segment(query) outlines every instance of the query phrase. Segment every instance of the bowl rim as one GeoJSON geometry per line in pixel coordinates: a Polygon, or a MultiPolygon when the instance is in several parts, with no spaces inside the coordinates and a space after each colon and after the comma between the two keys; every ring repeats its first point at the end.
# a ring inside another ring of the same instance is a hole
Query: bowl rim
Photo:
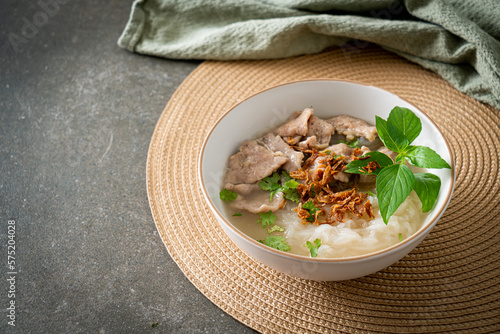
{"type": "Polygon", "coordinates": [[[324,78],[315,78],[311,79],[305,79],[288,81],[273,85],[257,91],[235,103],[222,114],[213,125],[207,134],[200,149],[200,153],[198,159],[198,175],[203,194],[212,211],[217,217],[219,223],[222,222],[233,232],[255,246],[263,250],[278,256],[303,261],[310,261],[316,263],[331,263],[352,262],[380,256],[384,254],[411,243],[422,235],[425,237],[440,218],[448,206],[452,196],[455,186],[456,179],[454,155],[447,140],[437,125],[427,114],[405,99],[385,89],[364,83],[352,80],[324,78]],[[211,200],[205,185],[202,167],[204,154],[207,143],[213,132],[220,122],[233,110],[239,105],[260,94],[280,87],[299,83],[316,82],[341,82],[365,86],[377,89],[394,96],[402,100],[410,105],[420,113],[424,115],[436,129],[443,140],[450,157],[451,175],[451,183],[446,195],[445,201],[436,213],[434,217],[417,231],[407,238],[389,247],[373,252],[354,256],[339,258],[314,258],[277,250],[261,243],[242,232],[229,221],[224,216],[216,207],[211,200]]]}

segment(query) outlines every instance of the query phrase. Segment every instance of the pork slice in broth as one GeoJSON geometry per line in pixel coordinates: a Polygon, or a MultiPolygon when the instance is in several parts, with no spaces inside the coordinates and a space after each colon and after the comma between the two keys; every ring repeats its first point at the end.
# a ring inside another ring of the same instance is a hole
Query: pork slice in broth
{"type": "Polygon", "coordinates": [[[270,175],[290,160],[281,152],[274,152],[264,145],[255,140],[251,140],[243,143],[239,149],[239,152],[233,155],[229,159],[228,170],[226,176],[225,182],[233,184],[252,184],[270,175]]]}
{"type": "Polygon", "coordinates": [[[225,188],[232,191],[236,192],[238,195],[235,200],[230,202],[229,206],[237,210],[245,210],[252,213],[264,213],[270,211],[276,212],[285,205],[285,199],[283,193],[279,192],[274,195],[272,202],[270,199],[270,192],[262,190],[256,183],[252,184],[240,184],[236,185],[230,184],[226,184],[225,188]]]}
{"type": "Polygon", "coordinates": [[[332,145],[327,148],[331,153],[337,156],[342,156],[349,157],[354,149],[348,146],[348,145],[344,143],[340,143],[338,144],[332,145]]]}
{"type": "Polygon", "coordinates": [[[308,123],[309,119],[313,113],[313,109],[309,108],[305,108],[302,112],[298,111],[292,114],[288,121],[283,125],[279,127],[275,132],[282,137],[288,137],[305,136],[308,131],[308,123]]]}
{"type": "Polygon", "coordinates": [[[309,118],[308,125],[308,130],[306,135],[307,137],[316,136],[316,142],[314,145],[309,147],[320,150],[327,147],[330,141],[331,135],[334,131],[334,127],[329,123],[313,115],[309,118]]]}
{"type": "Polygon", "coordinates": [[[339,134],[345,135],[348,141],[349,141],[357,137],[363,137],[367,139],[372,142],[376,139],[377,135],[376,127],[369,124],[363,120],[353,117],[346,115],[339,115],[325,121],[329,123],[335,128],[335,132],[339,134]]]}
{"type": "Polygon", "coordinates": [[[288,158],[288,161],[283,165],[283,169],[288,172],[292,172],[297,170],[301,167],[304,156],[305,155],[301,152],[296,151],[292,148],[279,136],[269,133],[260,140],[271,150],[275,152],[281,152],[284,156],[288,158]]]}
{"type": "Polygon", "coordinates": [[[306,149],[311,149],[315,148],[317,144],[317,140],[316,136],[312,136],[308,137],[304,140],[299,142],[298,145],[300,147],[306,149]]]}

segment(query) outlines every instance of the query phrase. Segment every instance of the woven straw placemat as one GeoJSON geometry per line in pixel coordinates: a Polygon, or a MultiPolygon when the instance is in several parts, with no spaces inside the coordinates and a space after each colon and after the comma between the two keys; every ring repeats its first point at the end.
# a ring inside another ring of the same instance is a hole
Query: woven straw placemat
{"type": "Polygon", "coordinates": [[[220,62],[208,61],[201,64],[178,88],[160,117],[150,145],[147,166],[147,186],[152,213],[160,235],[171,256],[192,283],[217,306],[249,327],[264,333],[314,333],[335,332],[358,333],[481,333],[500,332],[500,177],[499,169],[500,111],[476,101],[460,93],[436,75],[389,52],[371,46],[363,49],[337,48],[320,54],[277,60],[220,62]],[[394,265],[374,274],[353,280],[339,282],[318,282],[299,279],[279,273],[255,261],[238,248],[222,230],[204,200],[197,177],[197,161],[203,140],[214,123],[229,107],[259,90],[285,82],[314,78],[347,79],[376,86],[396,94],[417,106],[436,122],[451,145],[455,157],[457,176],[455,193],[445,214],[421,245],[394,265]]]}

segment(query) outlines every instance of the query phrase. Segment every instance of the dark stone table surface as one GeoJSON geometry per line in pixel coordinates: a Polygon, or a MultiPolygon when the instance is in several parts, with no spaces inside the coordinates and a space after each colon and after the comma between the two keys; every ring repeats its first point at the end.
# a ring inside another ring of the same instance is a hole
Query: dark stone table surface
{"type": "Polygon", "coordinates": [[[130,14],[131,1],[99,1],[39,0],[35,1],[1,0],[0,5],[0,257],[1,264],[0,304],[1,310],[0,333],[249,333],[253,331],[226,314],[213,304],[191,284],[170,257],[157,232],[148,203],[145,171],[148,146],[158,118],[175,90],[201,62],[168,60],[131,53],[118,47],[117,42],[130,14]]]}

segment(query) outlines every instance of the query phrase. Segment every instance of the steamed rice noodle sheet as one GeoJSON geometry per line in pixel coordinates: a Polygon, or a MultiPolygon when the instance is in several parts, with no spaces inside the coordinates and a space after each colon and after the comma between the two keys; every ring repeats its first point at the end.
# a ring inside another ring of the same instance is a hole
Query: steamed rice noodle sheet
{"type": "MultiPolygon", "coordinates": [[[[363,154],[373,151],[383,152],[394,160],[396,154],[385,147],[380,140],[375,127],[362,120],[346,115],[335,116],[329,119],[321,119],[315,116],[313,109],[307,108],[302,111],[296,112],[281,126],[261,137],[245,141],[236,154],[230,156],[224,182],[224,189],[234,195],[225,207],[229,216],[233,216],[232,223],[243,232],[271,247],[300,255],[330,258],[342,258],[366,254],[387,248],[410,236],[420,228],[426,216],[416,195],[412,193],[385,224],[380,214],[375,186],[376,176],[345,173],[345,167],[349,162],[364,158],[363,154]]],[[[377,162],[372,162],[365,167],[368,172],[377,168],[377,162]]]]}

